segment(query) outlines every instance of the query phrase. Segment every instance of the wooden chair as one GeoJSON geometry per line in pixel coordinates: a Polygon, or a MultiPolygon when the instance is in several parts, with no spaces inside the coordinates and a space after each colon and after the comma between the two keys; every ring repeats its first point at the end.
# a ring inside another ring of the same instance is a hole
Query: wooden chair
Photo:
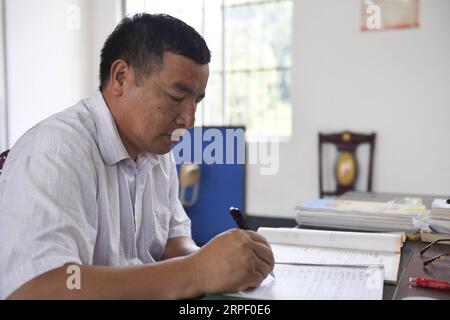
{"type": "Polygon", "coordinates": [[[369,162],[368,169],[367,192],[372,192],[372,186],[373,158],[376,137],[376,133],[366,134],[361,134],[348,131],[346,131],[339,133],[335,133],[329,134],[319,133],[319,190],[320,198],[327,196],[339,196],[346,192],[355,190],[355,187],[359,172],[358,167],[358,162],[356,156],[356,151],[359,145],[367,143],[369,146],[369,162]],[[336,146],[338,154],[334,169],[334,174],[336,181],[336,191],[325,191],[323,185],[323,144],[333,144],[336,146]]]}
{"type": "Polygon", "coordinates": [[[3,167],[4,164],[6,160],[7,156],[9,152],[9,150],[7,150],[3,152],[0,155],[0,174],[1,174],[3,167]]]}

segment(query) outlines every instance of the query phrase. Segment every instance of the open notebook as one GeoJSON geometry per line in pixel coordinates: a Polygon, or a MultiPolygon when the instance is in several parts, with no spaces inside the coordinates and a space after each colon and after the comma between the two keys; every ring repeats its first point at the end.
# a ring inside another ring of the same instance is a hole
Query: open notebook
{"type": "Polygon", "coordinates": [[[328,265],[357,266],[380,265],[384,265],[384,281],[392,283],[396,283],[400,260],[401,250],[405,239],[403,234],[350,232],[332,231],[314,230],[291,228],[259,228],[258,233],[264,236],[271,245],[274,255],[276,264],[328,265]]]}
{"type": "Polygon", "coordinates": [[[274,270],[275,278],[269,276],[263,281],[261,285],[256,288],[226,295],[242,298],[273,300],[381,300],[383,296],[383,266],[379,265],[369,266],[344,266],[322,265],[282,264],[276,264],[274,270]]]}

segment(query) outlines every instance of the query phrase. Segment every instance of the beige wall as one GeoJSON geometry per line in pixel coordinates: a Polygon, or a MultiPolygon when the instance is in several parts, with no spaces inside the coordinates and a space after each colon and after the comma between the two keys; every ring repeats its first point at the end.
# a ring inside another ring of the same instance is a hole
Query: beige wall
{"type": "Polygon", "coordinates": [[[7,75],[7,98],[9,134],[8,145],[12,146],[23,133],[38,122],[52,114],[73,105],[81,99],[92,94],[98,86],[98,75],[99,53],[105,39],[115,26],[120,16],[120,0],[5,0],[5,11],[7,75]],[[79,28],[75,27],[73,8],[79,8],[80,16],[79,28]]]}

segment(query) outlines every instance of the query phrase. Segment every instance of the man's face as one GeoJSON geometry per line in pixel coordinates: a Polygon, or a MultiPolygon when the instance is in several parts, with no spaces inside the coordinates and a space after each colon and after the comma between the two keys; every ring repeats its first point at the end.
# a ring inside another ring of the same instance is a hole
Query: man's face
{"type": "Polygon", "coordinates": [[[141,77],[138,87],[132,82],[128,84],[124,90],[122,98],[122,104],[124,115],[117,125],[123,141],[129,153],[139,153],[146,151],[158,154],[163,154],[169,152],[174,141],[171,141],[171,135],[177,129],[185,129],[194,126],[197,105],[204,97],[209,74],[209,65],[200,65],[183,56],[167,52],[163,56],[163,63],[160,71],[154,72],[147,78],[141,77]]]}

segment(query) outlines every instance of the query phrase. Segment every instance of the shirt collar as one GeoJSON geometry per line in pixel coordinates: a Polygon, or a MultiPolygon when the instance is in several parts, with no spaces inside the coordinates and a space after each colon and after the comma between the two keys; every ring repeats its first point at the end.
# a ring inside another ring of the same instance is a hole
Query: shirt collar
{"type": "Polygon", "coordinates": [[[129,155],[120,137],[112,115],[101,93],[98,89],[95,94],[87,100],[87,106],[94,120],[97,129],[99,150],[103,159],[107,165],[113,165],[122,160],[129,158],[129,155]]]}
{"type": "MultiPolygon", "coordinates": [[[[98,143],[100,152],[103,159],[108,166],[113,165],[125,159],[129,159],[132,161],[120,137],[113,117],[105,101],[101,92],[98,89],[95,94],[87,100],[87,106],[94,119],[98,134],[98,143]]],[[[147,165],[153,166],[160,161],[161,155],[151,154],[153,153],[145,152],[138,156],[139,163],[138,167],[143,167],[147,165]]]]}

